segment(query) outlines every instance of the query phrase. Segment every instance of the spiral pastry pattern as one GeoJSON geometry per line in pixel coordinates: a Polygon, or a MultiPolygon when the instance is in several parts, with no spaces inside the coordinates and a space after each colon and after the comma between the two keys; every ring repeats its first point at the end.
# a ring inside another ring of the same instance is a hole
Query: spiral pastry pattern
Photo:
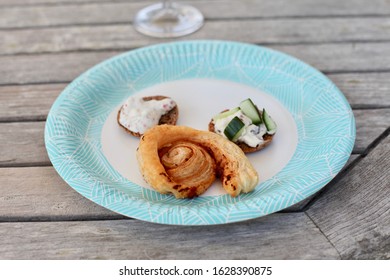
{"type": "Polygon", "coordinates": [[[221,179],[224,188],[233,198],[242,192],[250,192],[255,188],[258,182],[258,174],[242,151],[237,145],[218,135],[212,132],[206,131],[202,131],[183,126],[163,125],[159,125],[148,130],[141,138],[139,146],[137,150],[137,158],[140,170],[146,182],[159,192],[165,194],[171,193],[178,198],[190,198],[198,196],[206,191],[212,184],[218,175],[221,179]]]}

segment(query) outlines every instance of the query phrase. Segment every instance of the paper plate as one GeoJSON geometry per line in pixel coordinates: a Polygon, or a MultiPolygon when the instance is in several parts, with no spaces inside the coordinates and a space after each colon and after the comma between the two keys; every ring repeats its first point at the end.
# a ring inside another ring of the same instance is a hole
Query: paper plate
{"type": "Polygon", "coordinates": [[[222,224],[250,219],[266,215],[288,207],[312,195],[328,183],[343,168],[351,153],[355,138],[355,123],[352,111],[344,96],[333,83],[317,70],[293,57],[267,48],[241,43],[221,41],[189,41],[156,45],[131,51],[102,62],[84,73],[67,86],[52,106],[47,119],[45,130],[45,142],[49,157],[55,169],[70,186],[85,197],[106,208],[126,216],[146,221],[167,224],[193,225],[222,224]],[[176,199],[172,196],[158,193],[143,182],[135,158],[135,152],[139,139],[123,132],[116,123],[115,115],[121,104],[132,94],[143,96],[160,94],[172,97],[179,106],[179,124],[206,130],[211,117],[224,109],[236,107],[240,101],[249,97],[258,105],[267,109],[278,124],[278,130],[271,145],[264,150],[247,156],[260,174],[260,183],[253,192],[233,198],[224,192],[218,181],[203,195],[193,199],[176,199]]]}

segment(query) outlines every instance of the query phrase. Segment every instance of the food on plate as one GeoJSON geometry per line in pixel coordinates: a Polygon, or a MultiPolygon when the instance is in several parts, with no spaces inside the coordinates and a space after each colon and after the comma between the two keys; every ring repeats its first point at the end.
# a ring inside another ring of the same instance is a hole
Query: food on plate
{"type": "Polygon", "coordinates": [[[270,144],[278,127],[265,109],[261,110],[254,104],[250,98],[248,98],[240,103],[239,107],[224,111],[213,117],[209,124],[209,130],[222,136],[237,144],[245,153],[249,153],[261,150],[270,144]]]}
{"type": "Polygon", "coordinates": [[[136,96],[130,96],[121,107],[117,115],[117,122],[125,131],[137,137],[141,137],[146,130],[156,125],[167,124],[175,125],[178,118],[178,107],[174,100],[168,97],[159,95],[155,96],[142,97],[136,96]]]}
{"type": "Polygon", "coordinates": [[[147,130],[141,138],[137,152],[137,158],[140,170],[146,182],[159,192],[165,194],[171,193],[177,198],[191,198],[200,195],[210,187],[216,177],[220,177],[223,186],[227,193],[234,197],[241,193],[247,193],[253,190],[258,183],[258,174],[240,148],[230,141],[213,132],[197,130],[186,126],[160,125],[147,130]]]}

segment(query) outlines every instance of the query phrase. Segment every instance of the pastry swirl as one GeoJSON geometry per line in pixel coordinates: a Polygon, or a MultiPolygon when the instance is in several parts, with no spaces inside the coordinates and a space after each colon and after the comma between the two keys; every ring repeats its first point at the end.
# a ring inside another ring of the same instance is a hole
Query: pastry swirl
{"type": "Polygon", "coordinates": [[[171,145],[166,146],[159,150],[161,162],[171,180],[181,185],[196,186],[196,192],[192,195],[190,188],[188,191],[188,196],[199,195],[205,191],[212,184],[216,177],[216,165],[214,160],[211,156],[202,146],[189,142],[176,142],[171,145]]]}
{"type": "Polygon", "coordinates": [[[258,182],[258,174],[249,161],[241,149],[233,143],[217,134],[207,131],[202,131],[183,126],[161,125],[152,128],[145,132],[141,139],[137,152],[137,158],[140,170],[146,182],[159,192],[165,194],[171,193],[178,198],[190,198],[198,196],[207,190],[218,175],[221,179],[224,188],[233,198],[242,192],[246,193],[252,191],[256,186],[258,182]]]}

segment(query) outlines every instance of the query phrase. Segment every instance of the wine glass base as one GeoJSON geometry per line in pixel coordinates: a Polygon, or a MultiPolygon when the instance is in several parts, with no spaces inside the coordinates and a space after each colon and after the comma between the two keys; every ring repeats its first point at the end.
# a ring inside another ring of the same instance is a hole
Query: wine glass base
{"type": "Polygon", "coordinates": [[[179,37],[193,33],[202,27],[204,23],[204,18],[201,12],[197,9],[191,6],[178,4],[173,3],[171,7],[164,9],[162,3],[149,6],[139,11],[134,18],[134,28],[141,33],[152,37],[165,38],[179,37]]]}

